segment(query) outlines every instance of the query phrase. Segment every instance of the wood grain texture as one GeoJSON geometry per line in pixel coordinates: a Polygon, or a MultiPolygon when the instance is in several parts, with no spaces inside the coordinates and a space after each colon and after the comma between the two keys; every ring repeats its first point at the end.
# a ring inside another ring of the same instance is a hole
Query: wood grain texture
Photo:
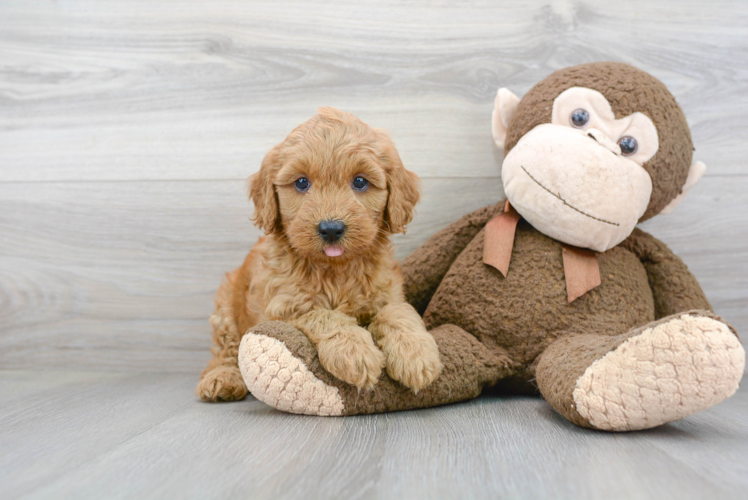
{"type": "MultiPolygon", "coordinates": [[[[0,339],[0,367],[62,367],[67,366],[172,371],[198,371],[207,360],[210,337],[207,319],[213,308],[213,295],[225,273],[239,266],[261,233],[249,222],[250,207],[245,197],[243,181],[129,181],[125,182],[47,183],[0,183],[0,231],[3,235],[3,258],[0,262],[0,320],[5,325],[0,339]]],[[[495,201],[503,193],[497,179],[442,179],[425,180],[425,199],[419,209],[418,221],[398,243],[399,256],[404,256],[439,228],[466,213],[495,201]]]]}
{"type": "Polygon", "coordinates": [[[672,246],[696,274],[716,309],[742,332],[748,332],[748,179],[744,165],[744,132],[748,127],[748,5],[744,2],[632,2],[615,10],[603,2],[529,0],[521,3],[478,1],[458,5],[447,2],[295,2],[219,0],[210,2],[69,0],[61,1],[0,2],[0,367],[78,368],[196,372],[207,358],[212,297],[223,273],[237,266],[259,233],[250,225],[243,180],[258,168],[263,154],[321,105],[333,105],[355,112],[372,125],[390,129],[406,165],[423,177],[424,200],[407,235],[395,238],[399,257],[406,255],[437,230],[467,212],[502,198],[499,170],[503,158],[490,139],[490,117],[495,89],[505,85],[521,95],[553,70],[584,62],[608,59],[632,63],[664,80],[682,104],[692,126],[697,158],[708,164],[707,176],[672,216],[653,219],[642,227],[672,246]]]}
{"type": "Polygon", "coordinates": [[[0,178],[10,180],[240,179],[257,169],[264,153],[321,105],[335,105],[358,114],[368,123],[391,130],[407,165],[423,176],[490,176],[498,173],[489,124],[496,88],[506,86],[521,95],[553,70],[584,62],[607,60],[630,62],[664,80],[681,102],[692,125],[699,156],[714,173],[744,174],[743,137],[737,132],[748,127],[748,49],[745,42],[748,3],[731,1],[627,2],[626,7],[611,9],[607,2],[529,0],[514,4],[484,0],[462,5],[429,1],[295,2],[223,0],[207,2],[73,0],[62,3],[33,0],[0,4],[0,106],[0,153],[0,178]]]}
{"type": "Polygon", "coordinates": [[[469,402],[433,409],[358,417],[307,417],[280,413],[252,398],[236,403],[215,405],[197,401],[193,393],[194,376],[182,374],[116,374],[1,371],[0,380],[0,476],[0,497],[9,499],[190,498],[291,498],[369,499],[374,498],[485,498],[736,499],[748,496],[748,421],[748,393],[744,388],[736,396],[707,411],[647,432],[612,434],[573,427],[539,398],[485,396],[469,402]],[[22,384],[28,394],[17,392],[22,384]]]}
{"type": "MultiPolygon", "coordinates": [[[[224,273],[237,266],[260,234],[249,222],[250,205],[244,198],[242,181],[122,182],[24,183],[0,183],[0,231],[3,235],[3,258],[0,262],[0,319],[5,325],[0,340],[0,366],[19,368],[38,366],[49,368],[71,366],[116,370],[198,371],[207,360],[209,343],[208,315],[212,312],[212,297],[224,273]]],[[[738,177],[723,188],[720,178],[707,178],[674,213],[641,226],[670,245],[696,275],[716,309],[741,331],[748,331],[748,271],[746,238],[725,238],[729,234],[748,235],[747,203],[748,178],[738,177]],[[721,187],[719,198],[708,194],[721,187]]],[[[405,256],[430,235],[462,215],[503,197],[499,178],[480,179],[425,179],[424,199],[407,234],[395,238],[399,257],[405,256]]]]}

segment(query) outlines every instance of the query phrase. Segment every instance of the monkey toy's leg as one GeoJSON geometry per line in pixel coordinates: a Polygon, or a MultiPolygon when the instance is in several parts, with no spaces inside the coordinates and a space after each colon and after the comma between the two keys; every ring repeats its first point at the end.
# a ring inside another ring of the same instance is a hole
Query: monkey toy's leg
{"type": "Polygon", "coordinates": [[[378,413],[436,406],[473,398],[479,395],[484,387],[495,384],[498,380],[514,374],[514,365],[505,353],[490,350],[473,336],[453,325],[444,325],[431,331],[439,349],[443,371],[433,383],[416,393],[382,373],[380,380],[372,390],[362,391],[333,377],[322,368],[313,344],[300,330],[283,322],[266,322],[251,328],[242,341],[239,350],[239,365],[245,381],[253,396],[278,410],[308,415],[348,415],[378,413]]]}
{"type": "Polygon", "coordinates": [[[710,407],[731,396],[737,389],[745,367],[745,352],[734,330],[711,312],[695,310],[669,316],[618,336],[583,334],[561,337],[548,347],[540,359],[536,375],[541,394],[559,413],[577,425],[610,431],[627,431],[651,428],[686,416],[710,407]]]}

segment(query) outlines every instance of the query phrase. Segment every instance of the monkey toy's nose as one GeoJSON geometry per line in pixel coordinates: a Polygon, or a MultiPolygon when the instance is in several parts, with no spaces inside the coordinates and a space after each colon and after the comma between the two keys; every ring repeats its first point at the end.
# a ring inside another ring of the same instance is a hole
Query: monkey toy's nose
{"type": "Polygon", "coordinates": [[[587,129],[587,136],[591,138],[610,151],[617,155],[621,155],[621,150],[619,146],[614,142],[604,133],[599,130],[593,128],[587,129]]]}
{"type": "Polygon", "coordinates": [[[333,243],[337,242],[344,234],[346,230],[345,224],[339,220],[327,220],[325,221],[321,221],[318,226],[318,233],[326,242],[333,243]]]}

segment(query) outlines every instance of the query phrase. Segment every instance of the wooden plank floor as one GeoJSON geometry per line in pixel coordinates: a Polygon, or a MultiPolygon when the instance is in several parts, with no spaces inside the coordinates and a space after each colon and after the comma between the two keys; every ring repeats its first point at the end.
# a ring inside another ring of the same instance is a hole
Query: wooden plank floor
{"type": "Polygon", "coordinates": [[[0,382],[0,498],[59,499],[139,498],[143,499],[310,498],[350,499],[489,498],[719,499],[748,498],[748,390],[743,387],[735,397],[710,410],[650,431],[621,434],[596,432],[577,428],[558,416],[540,398],[486,396],[470,402],[421,411],[343,418],[306,417],[280,413],[250,397],[242,402],[216,405],[200,402],[193,395],[195,375],[156,373],[121,373],[1,371],[0,382]]]}

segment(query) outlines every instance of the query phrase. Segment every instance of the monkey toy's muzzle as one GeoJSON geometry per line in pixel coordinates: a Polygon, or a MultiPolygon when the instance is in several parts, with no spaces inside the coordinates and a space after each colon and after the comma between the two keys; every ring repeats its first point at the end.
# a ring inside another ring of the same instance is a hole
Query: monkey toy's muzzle
{"type": "Polygon", "coordinates": [[[641,166],[607,146],[612,141],[597,130],[597,137],[588,136],[587,131],[551,124],[542,124],[529,131],[505,157],[502,169],[502,178],[506,195],[512,205],[537,230],[564,243],[601,252],[613,247],[628,237],[647,208],[652,191],[652,183],[649,175],[641,166]]]}

